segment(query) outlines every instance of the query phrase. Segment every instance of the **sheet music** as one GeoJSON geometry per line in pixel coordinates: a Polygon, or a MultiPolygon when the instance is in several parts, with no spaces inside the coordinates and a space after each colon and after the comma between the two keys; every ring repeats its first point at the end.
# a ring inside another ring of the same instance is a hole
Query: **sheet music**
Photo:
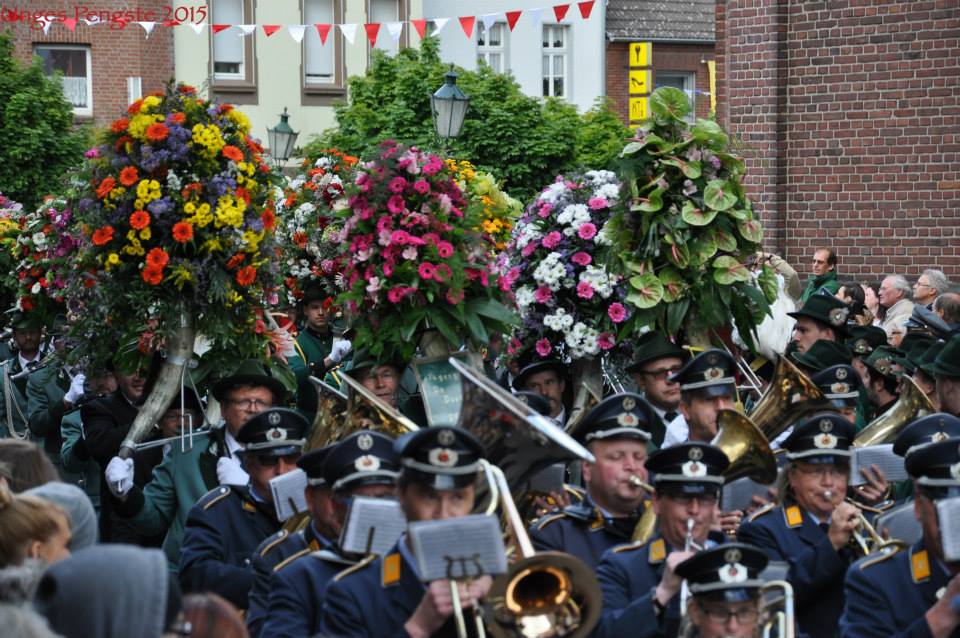
{"type": "Polygon", "coordinates": [[[745,510],[751,505],[753,496],[759,496],[769,501],[769,486],[758,483],[747,477],[743,477],[724,485],[721,498],[721,512],[731,512],[737,510],[745,510]]]}
{"type": "Polygon", "coordinates": [[[409,525],[409,534],[418,565],[418,571],[423,582],[449,578],[460,580],[476,578],[484,574],[497,575],[507,571],[506,555],[498,518],[489,515],[479,514],[443,520],[414,522],[409,525]]]}
{"type": "Polygon", "coordinates": [[[942,547],[945,561],[952,562],[960,560],[960,497],[953,497],[940,500],[936,503],[942,547]]]}
{"type": "Polygon", "coordinates": [[[299,468],[272,479],[269,483],[278,520],[285,521],[300,512],[305,512],[307,508],[304,490],[307,486],[307,477],[305,472],[299,468]]]}
{"type": "Polygon", "coordinates": [[[341,534],[340,545],[344,552],[359,554],[369,554],[384,555],[392,548],[406,528],[407,523],[400,504],[397,500],[357,496],[353,499],[347,519],[341,534]]]}
{"type": "Polygon", "coordinates": [[[892,443],[859,448],[851,448],[850,486],[864,485],[866,481],[860,472],[860,468],[867,468],[875,464],[883,473],[888,482],[905,480],[909,478],[905,468],[903,457],[894,454],[892,443]]]}

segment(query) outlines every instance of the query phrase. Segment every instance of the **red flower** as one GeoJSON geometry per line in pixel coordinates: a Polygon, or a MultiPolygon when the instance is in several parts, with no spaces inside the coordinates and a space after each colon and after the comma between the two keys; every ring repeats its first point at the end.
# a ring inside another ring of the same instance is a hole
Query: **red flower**
{"type": "Polygon", "coordinates": [[[130,215],[129,220],[130,226],[136,230],[140,230],[146,227],[150,224],[150,216],[146,211],[136,210],[130,215]]]}
{"type": "Polygon", "coordinates": [[[191,224],[187,222],[181,221],[173,225],[172,232],[174,240],[179,243],[185,243],[189,241],[193,238],[193,228],[191,224]]]}
{"type": "Polygon", "coordinates": [[[129,135],[125,135],[117,139],[115,143],[115,150],[119,153],[123,146],[134,141],[129,135]]]}
{"type": "Polygon", "coordinates": [[[242,199],[249,205],[251,201],[251,198],[249,193],[246,189],[242,187],[238,187],[236,190],[236,196],[241,199],[242,199]]]}
{"type": "Polygon", "coordinates": [[[186,118],[185,114],[182,112],[176,112],[170,115],[170,119],[171,123],[179,125],[184,123],[186,118]]]}
{"type": "Polygon", "coordinates": [[[230,270],[240,265],[245,259],[245,255],[242,253],[236,253],[230,258],[226,264],[227,269],[230,270]]]}
{"type": "Polygon", "coordinates": [[[96,191],[98,198],[104,199],[116,185],[116,180],[112,177],[107,177],[102,180],[96,191]]]}
{"type": "Polygon", "coordinates": [[[112,226],[108,225],[94,231],[92,238],[93,244],[97,246],[102,246],[108,243],[113,239],[114,231],[112,226]]]}
{"type": "Polygon", "coordinates": [[[138,113],[140,108],[142,104],[142,99],[138,99],[128,107],[127,111],[131,115],[138,113]]]}
{"type": "Polygon", "coordinates": [[[146,134],[146,138],[154,142],[159,142],[165,140],[168,134],[168,128],[162,123],[155,123],[147,127],[146,134]]]}
{"type": "Polygon", "coordinates": [[[276,218],[273,210],[265,209],[261,216],[261,220],[264,228],[268,230],[272,230],[275,226],[276,218]]]}
{"type": "Polygon", "coordinates": [[[120,175],[120,182],[123,186],[128,187],[132,186],[137,183],[139,176],[136,167],[132,166],[128,166],[121,170],[120,175]]]}
{"type": "Polygon", "coordinates": [[[31,298],[29,296],[21,297],[20,303],[21,307],[24,311],[29,311],[33,309],[34,305],[31,298]]]}
{"type": "Polygon", "coordinates": [[[169,255],[161,248],[153,248],[147,253],[146,258],[147,266],[152,268],[161,269],[166,266],[169,261],[169,255]]]}
{"type": "Polygon", "coordinates": [[[256,269],[251,266],[247,266],[237,271],[235,278],[238,284],[242,286],[247,286],[253,283],[256,277],[256,269]]]}
{"type": "Polygon", "coordinates": [[[178,92],[185,94],[195,94],[196,90],[194,86],[183,84],[178,86],[178,92]]]}
{"type": "Polygon", "coordinates": [[[112,123],[111,130],[115,133],[121,133],[125,132],[129,124],[129,120],[126,118],[120,118],[112,123]]]}
{"type": "Polygon", "coordinates": [[[225,145],[222,150],[222,155],[227,158],[238,162],[242,161],[244,157],[241,150],[235,146],[231,145],[225,145]]]}
{"type": "Polygon", "coordinates": [[[162,268],[157,268],[150,266],[146,266],[141,272],[142,279],[146,282],[152,285],[157,285],[161,283],[163,278],[163,273],[162,268]]]}
{"type": "Polygon", "coordinates": [[[230,104],[223,104],[219,106],[219,111],[222,115],[223,114],[227,113],[233,110],[233,106],[230,104]]]}

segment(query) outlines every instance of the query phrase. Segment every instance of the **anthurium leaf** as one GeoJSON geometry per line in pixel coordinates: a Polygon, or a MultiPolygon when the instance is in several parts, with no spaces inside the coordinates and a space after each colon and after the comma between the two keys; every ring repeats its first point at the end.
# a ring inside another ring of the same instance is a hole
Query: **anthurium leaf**
{"type": "Polygon", "coordinates": [[[695,124],[691,130],[692,135],[695,142],[708,146],[716,150],[727,147],[728,141],[728,136],[716,122],[709,120],[701,119],[697,119],[695,124]]]}
{"type": "Polygon", "coordinates": [[[682,120],[690,111],[690,102],[685,92],[677,88],[671,87],[662,87],[655,90],[650,99],[650,106],[653,113],[660,118],[678,120],[682,120]]]}
{"type": "Polygon", "coordinates": [[[686,200],[683,205],[681,212],[682,219],[688,224],[695,226],[704,226],[710,223],[717,216],[717,210],[710,210],[712,209],[703,210],[699,208],[690,200],[686,200]]]}
{"type": "Polygon", "coordinates": [[[655,306],[662,300],[664,292],[662,284],[656,275],[652,273],[645,274],[632,277],[628,280],[632,289],[626,298],[627,302],[638,308],[643,309],[651,308],[655,306]]]}
{"type": "Polygon", "coordinates": [[[663,202],[662,198],[664,190],[660,187],[649,193],[649,195],[645,198],[640,198],[637,204],[632,208],[645,212],[655,212],[660,210],[663,206],[663,202]]]}
{"type": "Polygon", "coordinates": [[[640,262],[629,260],[624,260],[624,265],[628,271],[639,274],[641,274],[650,269],[650,267],[642,262],[640,262]]]}
{"type": "Polygon", "coordinates": [[[731,176],[739,177],[745,174],[746,170],[745,163],[740,157],[727,153],[715,153],[720,160],[723,167],[731,176]]]}
{"type": "Polygon", "coordinates": [[[661,164],[674,167],[680,169],[686,178],[691,179],[696,179],[700,177],[702,172],[700,163],[696,161],[687,161],[674,156],[670,156],[660,160],[661,164]]]}
{"type": "Polygon", "coordinates": [[[663,288],[663,301],[667,303],[674,303],[683,296],[686,291],[687,285],[683,277],[675,268],[667,267],[660,271],[658,278],[663,288]]]}
{"type": "Polygon", "coordinates": [[[742,236],[749,241],[756,243],[761,243],[763,238],[763,231],[762,226],[758,220],[750,219],[738,223],[738,229],[741,235],[742,236]]]}
{"type": "Polygon", "coordinates": [[[716,241],[718,250],[725,252],[734,252],[737,248],[737,243],[736,239],[732,234],[720,229],[712,229],[712,238],[716,241]]]}
{"type": "Polygon", "coordinates": [[[740,220],[747,220],[751,218],[751,214],[748,210],[744,209],[732,208],[728,210],[727,209],[726,214],[735,219],[740,220]]]}
{"type": "Polygon", "coordinates": [[[646,145],[646,141],[643,142],[634,141],[627,143],[621,152],[621,157],[628,157],[638,152],[643,149],[646,145]]]}
{"type": "Polygon", "coordinates": [[[737,197],[731,184],[725,180],[715,179],[709,182],[704,190],[704,201],[707,206],[718,211],[724,211],[732,207],[737,201],[737,197]]]}
{"type": "Polygon", "coordinates": [[[776,299],[778,295],[778,285],[776,271],[770,267],[764,264],[758,276],[757,281],[764,294],[765,299],[769,303],[773,303],[776,299]]]}
{"type": "Polygon", "coordinates": [[[715,281],[723,285],[729,285],[738,282],[742,282],[749,281],[751,277],[749,270],[741,263],[732,256],[725,255],[716,258],[713,262],[714,273],[713,274],[715,281]]]}
{"type": "Polygon", "coordinates": [[[681,269],[685,269],[689,265],[690,259],[690,252],[689,248],[685,243],[675,242],[665,253],[667,258],[672,264],[681,269]]]}
{"type": "Polygon", "coordinates": [[[718,247],[714,233],[709,233],[703,235],[691,243],[691,261],[695,264],[703,264],[707,262],[716,254],[718,247]]]}

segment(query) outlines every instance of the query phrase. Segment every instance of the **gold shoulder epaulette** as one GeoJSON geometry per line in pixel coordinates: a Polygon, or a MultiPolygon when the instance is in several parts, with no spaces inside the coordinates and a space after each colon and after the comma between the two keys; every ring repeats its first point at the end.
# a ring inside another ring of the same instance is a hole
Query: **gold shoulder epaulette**
{"type": "Polygon", "coordinates": [[[536,525],[536,530],[541,530],[547,525],[551,523],[561,519],[565,517],[565,513],[561,511],[557,513],[544,516],[536,525]]]}
{"type": "Polygon", "coordinates": [[[208,510],[215,504],[227,497],[231,491],[228,486],[222,486],[215,488],[206,494],[200,501],[204,502],[202,506],[203,510],[208,510]],[[209,501],[205,500],[209,498],[209,501]]]}
{"type": "Polygon", "coordinates": [[[751,514],[748,519],[749,522],[751,522],[775,509],[776,505],[772,502],[765,505],[751,514]]]}
{"type": "Polygon", "coordinates": [[[276,565],[273,569],[274,572],[277,572],[292,562],[296,559],[311,553],[311,551],[308,547],[301,550],[288,557],[276,565]]]}
{"type": "Polygon", "coordinates": [[[275,538],[263,548],[260,552],[260,556],[264,557],[286,538],[288,534],[287,530],[283,529],[274,535],[275,538]]]}
{"type": "Polygon", "coordinates": [[[338,582],[343,578],[369,565],[376,559],[376,555],[371,554],[356,564],[338,573],[334,578],[334,582],[338,582]]]}
{"type": "Polygon", "coordinates": [[[621,553],[631,551],[642,548],[644,545],[644,543],[639,541],[634,542],[616,546],[612,548],[612,553],[621,553]]]}
{"type": "Polygon", "coordinates": [[[895,555],[905,547],[894,545],[889,545],[875,555],[866,557],[861,561],[859,566],[861,571],[869,567],[880,563],[895,555]]]}

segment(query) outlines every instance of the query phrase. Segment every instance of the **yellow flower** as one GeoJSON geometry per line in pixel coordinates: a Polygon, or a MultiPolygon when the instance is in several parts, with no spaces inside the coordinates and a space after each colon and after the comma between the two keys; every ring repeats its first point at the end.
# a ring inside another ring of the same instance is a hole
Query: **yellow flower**
{"type": "Polygon", "coordinates": [[[196,210],[197,209],[196,205],[192,202],[189,202],[184,205],[184,210],[185,214],[192,215],[196,210]]]}
{"type": "Polygon", "coordinates": [[[204,242],[201,246],[200,250],[207,253],[222,252],[223,250],[222,244],[219,238],[211,238],[204,242]]]}
{"type": "Polygon", "coordinates": [[[246,207],[246,203],[243,199],[235,198],[230,195],[224,195],[219,198],[215,214],[216,220],[215,225],[219,228],[224,226],[228,226],[238,228],[243,224],[243,213],[246,207]]]}
{"type": "Polygon", "coordinates": [[[139,235],[139,239],[143,241],[150,241],[152,234],[149,226],[140,230],[139,235]]]}
{"type": "Polygon", "coordinates": [[[110,253],[107,257],[106,261],[106,265],[108,270],[113,266],[120,264],[120,256],[116,253],[110,253]]]}
{"type": "Polygon", "coordinates": [[[209,203],[203,202],[197,209],[197,215],[206,215],[210,213],[211,208],[209,203]]]}
{"type": "Polygon", "coordinates": [[[194,282],[192,272],[182,264],[176,267],[170,275],[170,279],[180,291],[185,284],[194,282]]]}
{"type": "Polygon", "coordinates": [[[256,232],[249,230],[243,232],[242,241],[245,246],[243,250],[248,253],[253,253],[257,252],[259,243],[261,242],[264,236],[264,231],[256,232]]]}
{"type": "Polygon", "coordinates": [[[157,122],[162,122],[165,118],[161,115],[144,114],[142,112],[132,117],[128,126],[128,134],[135,139],[142,141],[147,141],[146,135],[146,131],[149,126],[157,122]]]}
{"type": "Polygon", "coordinates": [[[156,96],[149,96],[143,99],[139,111],[141,113],[145,113],[150,110],[157,107],[161,104],[161,99],[156,96]]]}
{"type": "Polygon", "coordinates": [[[135,209],[138,210],[143,210],[145,206],[145,203],[143,199],[136,199],[134,205],[135,209]]]}
{"type": "Polygon", "coordinates": [[[202,124],[196,124],[192,129],[192,142],[197,145],[204,147],[203,154],[211,158],[216,157],[225,145],[220,129],[217,125],[213,124],[206,126],[202,124]]]}
{"type": "Polygon", "coordinates": [[[227,119],[234,124],[241,133],[248,134],[251,128],[250,121],[244,113],[236,109],[233,109],[227,113],[227,119]]]}

